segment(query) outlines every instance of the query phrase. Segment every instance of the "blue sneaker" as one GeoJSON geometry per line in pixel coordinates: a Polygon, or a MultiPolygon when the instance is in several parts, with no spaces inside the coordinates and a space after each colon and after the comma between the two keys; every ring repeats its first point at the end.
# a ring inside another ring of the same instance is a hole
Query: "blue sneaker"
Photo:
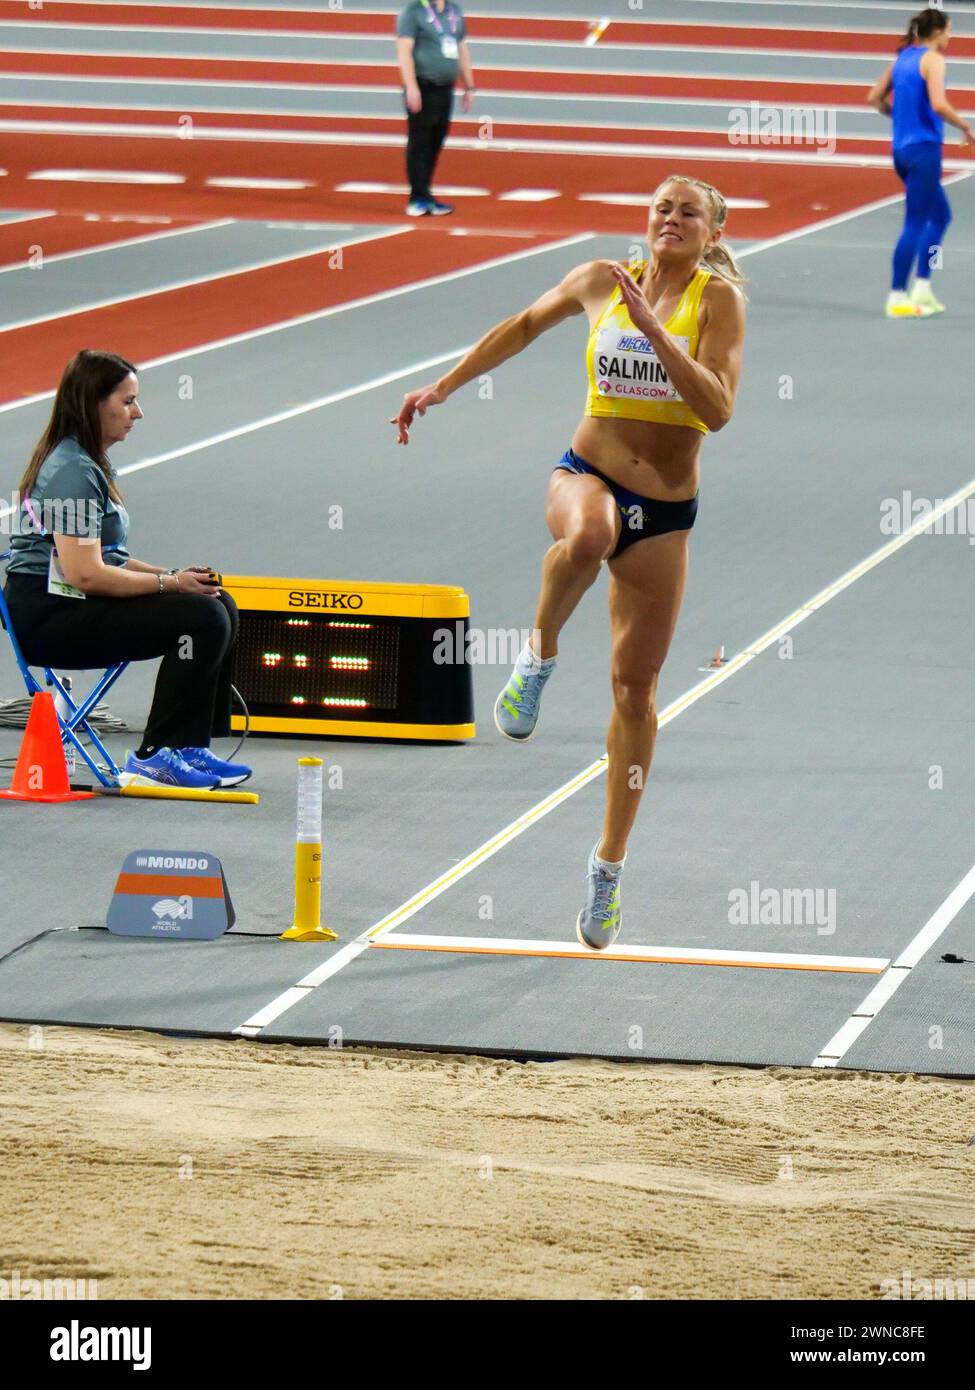
{"type": "Polygon", "coordinates": [[[620,882],[622,867],[613,874],[596,865],[596,844],[590,855],[588,869],[588,895],[586,905],[578,915],[576,933],[581,944],[592,949],[601,950],[611,946],[620,934],[622,923],[622,912],[620,898],[620,882]]]}
{"type": "Polygon", "coordinates": [[[252,769],[246,765],[227,762],[214,755],[210,749],[189,747],[179,750],[181,756],[188,765],[199,772],[217,779],[217,784],[222,787],[236,786],[251,777],[252,769]]]}
{"type": "Polygon", "coordinates": [[[119,786],[166,786],[205,790],[212,789],[218,785],[218,779],[214,774],[201,771],[187,763],[177,750],[165,747],[157,749],[151,757],[141,760],[132,753],[128,755],[119,779],[119,786]]]}
{"type": "Polygon", "coordinates": [[[540,698],[545,685],[555,668],[555,658],[550,663],[544,663],[541,670],[532,670],[532,663],[526,647],[519,656],[508,683],[497,699],[494,710],[494,718],[497,729],[502,735],[515,741],[525,741],[532,736],[538,719],[540,698]]]}
{"type": "Polygon", "coordinates": [[[411,200],[406,207],[406,214],[412,217],[419,217],[431,214],[432,210],[432,203],[424,200],[411,200]]]}
{"type": "Polygon", "coordinates": [[[434,216],[442,216],[454,214],[455,209],[453,205],[434,199],[428,206],[428,212],[434,216]]]}

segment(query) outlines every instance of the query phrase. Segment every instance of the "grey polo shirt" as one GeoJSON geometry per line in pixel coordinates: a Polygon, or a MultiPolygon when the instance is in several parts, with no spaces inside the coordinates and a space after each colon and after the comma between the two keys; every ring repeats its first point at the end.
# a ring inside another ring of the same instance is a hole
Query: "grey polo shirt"
{"type": "Polygon", "coordinates": [[[30,494],[31,506],[40,530],[22,501],[17,532],[11,536],[11,557],[7,564],[7,572],[46,575],[54,543],[53,533],[100,540],[104,563],[123,566],[130,555],[125,546],[128,537],[129,519],[126,508],[112,500],[106,475],[73,437],[60,442],[44,462],[30,494]]]}
{"type": "Polygon", "coordinates": [[[460,70],[459,57],[449,56],[466,37],[466,25],[459,7],[451,0],[447,0],[442,11],[438,11],[434,1],[410,0],[397,21],[397,37],[414,39],[413,59],[418,80],[423,80],[441,85],[454,85],[460,70]]]}

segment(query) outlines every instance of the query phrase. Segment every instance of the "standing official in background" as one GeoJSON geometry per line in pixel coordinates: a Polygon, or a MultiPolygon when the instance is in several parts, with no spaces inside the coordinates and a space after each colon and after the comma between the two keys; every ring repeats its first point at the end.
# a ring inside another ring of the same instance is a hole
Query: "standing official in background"
{"type": "Polygon", "coordinates": [[[459,74],[464,82],[463,110],[470,112],[475,89],[463,15],[454,0],[409,0],[397,23],[397,51],[408,117],[407,174],[410,185],[410,201],[406,210],[409,216],[446,215],[454,211],[452,205],[434,199],[431,186],[436,163],[450,126],[455,85],[459,74]]]}

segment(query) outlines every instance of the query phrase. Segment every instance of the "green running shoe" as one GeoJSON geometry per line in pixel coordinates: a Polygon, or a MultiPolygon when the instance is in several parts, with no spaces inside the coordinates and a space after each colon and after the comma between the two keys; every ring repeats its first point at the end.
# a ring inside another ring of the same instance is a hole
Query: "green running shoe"
{"type": "Polygon", "coordinates": [[[910,302],[920,310],[922,316],[928,316],[946,311],[945,306],[935,297],[929,280],[919,280],[914,283],[910,296],[910,302]]]}
{"type": "Polygon", "coordinates": [[[622,923],[620,892],[621,869],[613,874],[596,865],[596,845],[590,855],[588,869],[588,896],[586,905],[578,915],[576,933],[581,944],[592,949],[601,950],[613,945],[620,934],[622,923]]]}
{"type": "Polygon", "coordinates": [[[498,697],[494,709],[495,724],[499,732],[506,737],[515,741],[525,741],[532,736],[538,719],[540,698],[545,685],[555,667],[555,660],[544,663],[541,670],[532,670],[530,660],[524,650],[517,660],[508,683],[498,697]]]}

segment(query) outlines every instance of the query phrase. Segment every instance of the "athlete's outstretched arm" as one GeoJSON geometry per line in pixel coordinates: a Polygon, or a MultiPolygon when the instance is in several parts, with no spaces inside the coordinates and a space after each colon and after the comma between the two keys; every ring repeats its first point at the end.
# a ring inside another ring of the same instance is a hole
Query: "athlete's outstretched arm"
{"type": "Polygon", "coordinates": [[[406,445],[409,441],[409,430],[416,414],[423,416],[429,406],[442,403],[464,384],[492,370],[524,349],[544,332],[569,317],[583,312],[586,292],[600,268],[605,276],[605,263],[591,262],[573,269],[558,286],[548,291],[527,308],[496,325],[466,354],[458,364],[435,383],[406,394],[399,415],[389,422],[398,425],[398,443],[406,445]]]}

